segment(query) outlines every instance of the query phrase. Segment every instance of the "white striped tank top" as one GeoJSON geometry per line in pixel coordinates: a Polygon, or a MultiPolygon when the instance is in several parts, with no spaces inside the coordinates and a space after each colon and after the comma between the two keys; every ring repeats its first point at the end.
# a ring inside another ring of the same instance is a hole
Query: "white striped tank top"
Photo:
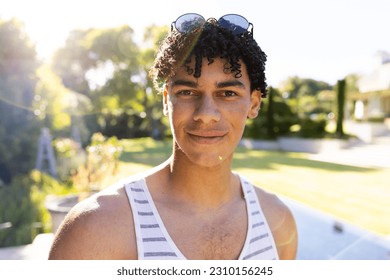
{"type": "MultiPolygon", "coordinates": [[[[180,251],[174,243],[165,227],[153,201],[144,178],[125,184],[125,189],[132,209],[135,229],[138,255],[138,259],[143,260],[185,260],[186,258],[180,251]]],[[[245,196],[248,219],[248,224],[247,235],[244,246],[240,255],[239,260],[273,260],[278,259],[278,254],[272,234],[262,211],[255,191],[253,185],[244,178],[240,176],[241,184],[245,196]]]]}

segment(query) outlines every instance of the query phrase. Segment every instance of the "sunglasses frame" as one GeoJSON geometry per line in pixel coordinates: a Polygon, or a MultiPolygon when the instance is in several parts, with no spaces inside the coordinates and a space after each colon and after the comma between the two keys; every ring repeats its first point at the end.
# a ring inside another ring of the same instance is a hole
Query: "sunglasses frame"
{"type": "MultiPolygon", "coordinates": [[[[249,31],[252,35],[253,37],[253,24],[250,22],[244,17],[240,15],[236,14],[228,14],[221,16],[218,20],[218,25],[230,31],[235,35],[240,35],[247,31],[249,27],[251,27],[249,31]],[[234,16],[246,22],[246,27],[240,25],[234,24],[233,25],[240,28],[245,29],[245,31],[240,32],[238,33],[232,28],[227,27],[222,24],[221,23],[222,20],[226,20],[226,17],[231,17],[234,16]]],[[[182,33],[186,33],[191,31],[192,30],[201,26],[206,22],[206,20],[202,15],[195,13],[187,13],[180,16],[174,21],[171,24],[171,31],[172,33],[174,27],[178,32],[182,33]],[[191,16],[195,16],[197,17],[193,19],[195,20],[199,20],[199,19],[203,22],[200,24],[195,26],[193,29],[183,30],[183,28],[177,26],[177,22],[182,19],[191,16]]]]}

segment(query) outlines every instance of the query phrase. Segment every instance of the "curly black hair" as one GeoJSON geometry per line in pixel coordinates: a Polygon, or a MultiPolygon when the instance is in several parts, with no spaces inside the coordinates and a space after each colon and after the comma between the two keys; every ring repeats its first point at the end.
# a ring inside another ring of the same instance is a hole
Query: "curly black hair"
{"type": "Polygon", "coordinates": [[[206,58],[211,64],[215,58],[221,58],[226,60],[226,67],[223,71],[233,73],[236,77],[240,77],[241,73],[241,65],[240,60],[245,64],[249,77],[251,85],[251,90],[257,90],[262,93],[262,97],[266,97],[266,86],[265,69],[266,55],[258,45],[250,31],[246,31],[239,35],[235,35],[230,31],[218,25],[217,21],[213,19],[209,20],[205,24],[198,28],[186,33],[181,33],[175,30],[170,33],[161,44],[155,60],[155,62],[149,73],[152,78],[157,89],[161,89],[161,85],[166,82],[169,78],[174,76],[178,68],[183,66],[186,67],[188,74],[197,77],[201,76],[202,59],[206,58]],[[195,63],[190,63],[193,58],[195,63]]]}

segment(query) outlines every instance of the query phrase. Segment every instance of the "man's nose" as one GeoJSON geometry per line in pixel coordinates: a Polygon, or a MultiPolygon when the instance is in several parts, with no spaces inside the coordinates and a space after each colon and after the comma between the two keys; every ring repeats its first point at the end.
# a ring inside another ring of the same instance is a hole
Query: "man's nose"
{"type": "Polygon", "coordinates": [[[214,122],[218,122],[220,120],[221,116],[216,100],[211,96],[204,95],[199,99],[196,110],[195,110],[193,118],[196,121],[206,123],[214,122]]]}

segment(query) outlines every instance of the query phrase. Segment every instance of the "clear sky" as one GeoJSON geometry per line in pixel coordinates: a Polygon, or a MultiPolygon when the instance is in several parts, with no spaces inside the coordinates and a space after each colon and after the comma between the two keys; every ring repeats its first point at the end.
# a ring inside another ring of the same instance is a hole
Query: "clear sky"
{"type": "Polygon", "coordinates": [[[268,55],[267,74],[269,84],[275,86],[288,77],[296,75],[300,77],[321,80],[334,84],[338,80],[352,73],[368,73],[373,69],[375,54],[381,50],[390,52],[389,26],[390,0],[217,0],[111,0],[107,1],[93,0],[0,0],[0,18],[6,19],[16,17],[25,23],[26,30],[35,43],[40,56],[47,57],[57,48],[62,46],[70,30],[78,28],[109,27],[127,24],[133,28],[140,37],[145,26],[153,24],[168,25],[184,12],[196,12],[202,14],[205,18],[212,17],[218,18],[226,13],[237,13],[242,15],[254,24],[254,35],[259,44],[268,55]]]}

